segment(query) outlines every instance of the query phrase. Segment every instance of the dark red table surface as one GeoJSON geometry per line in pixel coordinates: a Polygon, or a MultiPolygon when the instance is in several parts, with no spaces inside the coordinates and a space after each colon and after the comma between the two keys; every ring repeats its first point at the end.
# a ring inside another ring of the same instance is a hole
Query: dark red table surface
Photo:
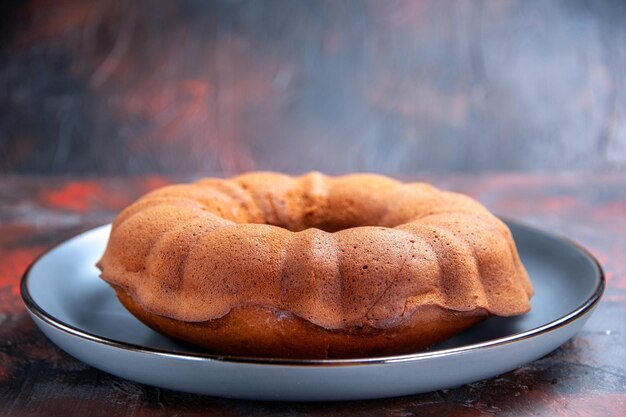
{"type": "Polygon", "coordinates": [[[626,173],[600,174],[503,174],[459,177],[414,175],[405,179],[429,180],[443,188],[465,192],[477,198],[495,212],[571,238],[589,249],[601,262],[606,272],[608,286],[602,301],[593,316],[578,335],[548,356],[501,376],[457,388],[401,398],[341,403],[272,403],[230,400],[186,394],[133,383],[99,371],[70,357],[46,339],[26,314],[19,295],[19,279],[34,258],[48,248],[77,233],[112,220],[116,212],[147,190],[182,178],[143,177],[135,178],[110,177],[97,179],[47,178],[12,176],[0,177],[0,414],[4,416],[172,416],[176,415],[279,416],[325,415],[404,416],[419,415],[448,416],[625,416],[626,410],[626,173]]]}

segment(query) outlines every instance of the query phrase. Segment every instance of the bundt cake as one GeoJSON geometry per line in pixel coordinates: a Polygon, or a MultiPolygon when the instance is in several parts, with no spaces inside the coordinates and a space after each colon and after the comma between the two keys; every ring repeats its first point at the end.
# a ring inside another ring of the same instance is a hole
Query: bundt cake
{"type": "Polygon", "coordinates": [[[507,226],[476,201],[464,195],[441,191],[425,183],[404,183],[374,174],[357,174],[331,178],[316,172],[297,177],[258,171],[225,180],[212,178],[189,184],[167,186],[147,194],[119,214],[113,224],[106,251],[98,263],[102,278],[112,286],[121,302],[135,316],[156,331],[203,347],[214,353],[243,356],[289,358],[337,358],[381,356],[414,352],[444,340],[491,315],[510,316],[528,312],[533,289],[507,226]]]}

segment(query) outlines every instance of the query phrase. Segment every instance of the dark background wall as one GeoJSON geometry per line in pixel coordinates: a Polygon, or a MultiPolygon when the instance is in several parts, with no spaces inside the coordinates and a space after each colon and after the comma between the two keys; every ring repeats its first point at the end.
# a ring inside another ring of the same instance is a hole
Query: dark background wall
{"type": "Polygon", "coordinates": [[[40,173],[118,174],[151,172],[227,174],[256,168],[298,172],[314,169],[330,172],[371,171],[393,174],[429,171],[529,170],[534,171],[626,169],[626,1],[540,1],[200,1],[141,0],[137,1],[36,1],[0,3],[0,173],[40,173]]]}

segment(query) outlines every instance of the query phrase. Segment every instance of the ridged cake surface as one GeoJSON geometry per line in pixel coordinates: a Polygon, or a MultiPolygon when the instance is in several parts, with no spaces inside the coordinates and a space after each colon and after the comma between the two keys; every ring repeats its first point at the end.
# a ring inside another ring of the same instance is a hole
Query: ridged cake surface
{"type": "MultiPolygon", "coordinates": [[[[508,227],[474,200],[464,195],[440,191],[426,183],[404,183],[374,174],[357,174],[331,178],[316,172],[297,177],[259,171],[227,179],[205,179],[192,184],[171,185],[149,193],[121,212],[114,222],[106,251],[98,264],[103,278],[117,290],[124,304],[139,317],[138,312],[175,323],[206,325],[244,310],[270,313],[274,325],[287,317],[319,331],[358,333],[360,329],[369,334],[406,326],[419,312],[434,309],[452,317],[510,316],[528,312],[533,289],[521,262],[508,227]]],[[[167,333],[166,326],[143,320],[167,333]]],[[[193,342],[193,338],[172,334],[193,342]]]]}

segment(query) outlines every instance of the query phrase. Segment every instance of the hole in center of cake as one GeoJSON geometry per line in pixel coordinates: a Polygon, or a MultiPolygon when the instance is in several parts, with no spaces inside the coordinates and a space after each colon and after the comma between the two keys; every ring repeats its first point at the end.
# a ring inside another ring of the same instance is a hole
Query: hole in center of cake
{"type": "Polygon", "coordinates": [[[280,222],[265,222],[268,224],[286,229],[293,232],[299,232],[311,228],[319,229],[329,233],[332,233],[352,228],[369,226],[374,227],[392,227],[395,225],[383,224],[379,224],[375,222],[356,221],[361,219],[355,219],[356,216],[351,218],[347,216],[343,219],[331,218],[309,218],[293,224],[287,224],[280,222]]]}

